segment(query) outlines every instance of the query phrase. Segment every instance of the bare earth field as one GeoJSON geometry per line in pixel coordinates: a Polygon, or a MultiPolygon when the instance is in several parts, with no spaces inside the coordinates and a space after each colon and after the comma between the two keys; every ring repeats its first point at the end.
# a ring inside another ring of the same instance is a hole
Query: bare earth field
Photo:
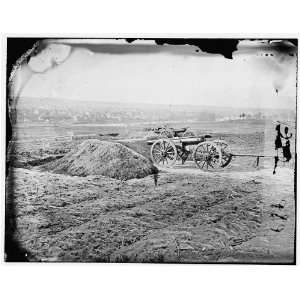
{"type": "MultiPolygon", "coordinates": [[[[123,181],[101,176],[93,176],[79,177],[40,171],[39,165],[62,156],[73,147],[72,143],[65,143],[41,153],[32,143],[26,157],[18,150],[11,156],[17,162],[15,166],[10,168],[7,180],[7,203],[15,202],[16,228],[15,237],[28,252],[28,260],[33,261],[118,262],[132,262],[235,263],[294,263],[295,206],[294,191],[294,163],[278,167],[276,175],[272,174],[272,160],[263,160],[259,168],[253,167],[253,159],[235,159],[229,167],[218,172],[204,172],[196,168],[194,163],[189,161],[184,165],[177,165],[174,169],[160,170],[157,187],[151,175],[144,178],[123,181]]],[[[256,128],[241,135],[231,129],[223,133],[224,138],[228,141],[234,151],[245,153],[256,150],[255,153],[266,153],[270,146],[272,154],[272,137],[267,139],[264,131],[256,128]]],[[[129,141],[122,143],[149,158],[149,148],[144,141],[129,141]]]]}

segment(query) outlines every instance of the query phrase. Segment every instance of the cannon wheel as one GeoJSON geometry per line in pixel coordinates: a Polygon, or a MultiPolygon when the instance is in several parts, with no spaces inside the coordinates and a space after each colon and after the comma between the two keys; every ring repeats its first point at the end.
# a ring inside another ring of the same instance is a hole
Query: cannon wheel
{"type": "Polygon", "coordinates": [[[217,144],[221,149],[222,154],[222,158],[221,165],[219,165],[223,168],[226,167],[230,163],[232,159],[232,155],[229,147],[227,142],[223,140],[214,140],[213,142],[217,144]]]}
{"type": "Polygon", "coordinates": [[[154,164],[158,166],[167,167],[172,167],[176,162],[178,154],[177,151],[175,144],[171,140],[167,139],[160,139],[155,142],[152,146],[150,152],[151,158],[154,164]]]}
{"type": "Polygon", "coordinates": [[[221,149],[216,143],[212,142],[203,142],[198,144],[194,150],[193,154],[193,158],[196,164],[200,169],[209,170],[213,170],[218,168],[221,166],[222,158],[222,154],[221,149]]]}

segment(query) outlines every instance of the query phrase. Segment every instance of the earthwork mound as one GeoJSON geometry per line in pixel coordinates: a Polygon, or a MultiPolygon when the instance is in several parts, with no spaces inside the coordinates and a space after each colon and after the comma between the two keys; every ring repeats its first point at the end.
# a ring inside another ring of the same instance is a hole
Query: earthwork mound
{"type": "Polygon", "coordinates": [[[134,178],[141,178],[154,173],[157,171],[156,167],[145,157],[129,148],[119,143],[116,143],[92,139],[85,141],[69,152],[64,157],[41,166],[41,169],[48,171],[76,176],[101,175],[122,180],[126,180],[134,178]]]}

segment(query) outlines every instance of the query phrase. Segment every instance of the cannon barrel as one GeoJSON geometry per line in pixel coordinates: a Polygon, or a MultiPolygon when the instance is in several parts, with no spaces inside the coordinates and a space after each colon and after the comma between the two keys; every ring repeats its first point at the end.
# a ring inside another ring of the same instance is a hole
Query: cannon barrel
{"type": "MultiPolygon", "coordinates": [[[[195,144],[195,145],[201,142],[205,141],[206,138],[210,138],[212,136],[208,135],[202,135],[204,136],[194,137],[179,137],[169,138],[175,143],[179,143],[189,145],[195,144]]],[[[149,145],[152,145],[157,139],[155,140],[151,140],[147,141],[148,146],[149,145]]]]}

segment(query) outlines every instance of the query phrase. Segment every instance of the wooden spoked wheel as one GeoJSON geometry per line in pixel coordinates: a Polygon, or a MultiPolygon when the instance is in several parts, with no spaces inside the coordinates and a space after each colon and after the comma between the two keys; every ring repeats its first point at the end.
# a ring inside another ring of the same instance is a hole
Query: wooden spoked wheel
{"type": "Polygon", "coordinates": [[[219,146],[213,142],[203,142],[198,144],[194,150],[193,157],[194,160],[197,165],[200,169],[207,170],[213,170],[218,168],[221,166],[222,158],[222,154],[221,150],[219,146]]]}
{"type": "Polygon", "coordinates": [[[223,168],[226,167],[230,163],[232,159],[232,155],[229,147],[227,142],[223,140],[214,140],[213,142],[219,146],[221,150],[222,154],[221,165],[219,165],[223,168]]]}
{"type": "Polygon", "coordinates": [[[177,151],[175,144],[170,140],[168,139],[162,139],[158,140],[152,145],[150,153],[151,154],[151,158],[154,164],[161,167],[169,167],[173,166],[176,162],[178,154],[177,151]]]}

